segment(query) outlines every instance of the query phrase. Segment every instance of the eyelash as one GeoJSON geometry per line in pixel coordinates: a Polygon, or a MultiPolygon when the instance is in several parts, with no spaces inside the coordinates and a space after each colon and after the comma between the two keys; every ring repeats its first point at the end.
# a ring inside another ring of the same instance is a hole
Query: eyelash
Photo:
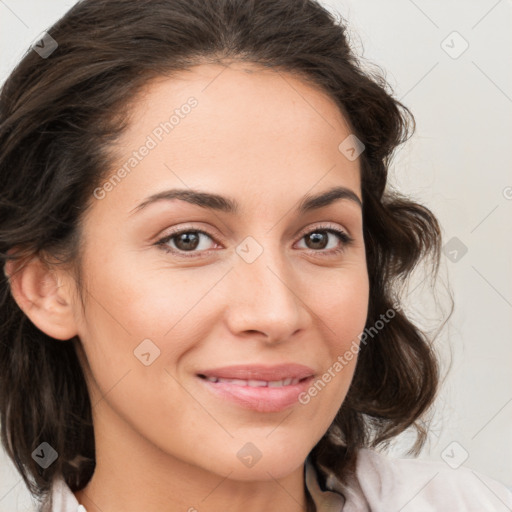
{"type": "MultiPolygon", "coordinates": [[[[155,245],[159,246],[163,250],[167,253],[171,253],[184,258],[194,258],[201,257],[202,253],[210,251],[184,251],[171,248],[165,244],[172,239],[184,233],[196,233],[203,234],[210,238],[217,243],[214,237],[207,232],[200,229],[192,228],[183,228],[173,232],[157,241],[155,245]]],[[[355,241],[345,232],[331,225],[321,225],[303,234],[300,239],[315,232],[325,232],[337,235],[341,241],[341,245],[334,249],[326,250],[328,251],[310,249],[308,252],[316,254],[321,253],[329,255],[335,255],[342,252],[355,241]]]]}

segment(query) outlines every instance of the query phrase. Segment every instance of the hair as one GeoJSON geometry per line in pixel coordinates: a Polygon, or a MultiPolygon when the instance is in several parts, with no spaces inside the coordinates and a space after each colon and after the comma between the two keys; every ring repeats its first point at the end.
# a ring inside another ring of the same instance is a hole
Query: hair
{"type": "MultiPolygon", "coordinates": [[[[439,363],[432,346],[433,339],[407,317],[398,288],[406,282],[420,261],[430,261],[434,277],[439,269],[441,230],[434,214],[426,207],[386,186],[389,166],[395,149],[410,138],[415,129],[414,117],[405,105],[395,99],[383,73],[364,67],[349,45],[346,23],[313,0],[81,0],[47,31],[59,45],[46,59],[29,49],[4,83],[0,93],[0,256],[3,266],[8,259],[23,261],[34,256],[49,257],[70,268],[81,291],[81,222],[94,201],[93,190],[110,174],[114,160],[112,146],[130,123],[130,108],[149,81],[203,64],[235,59],[294,74],[323,91],[335,102],[364,148],[359,157],[363,206],[363,230],[370,290],[366,327],[376,326],[381,314],[393,308],[394,316],[369,342],[360,344],[357,364],[348,394],[329,429],[308,455],[317,469],[323,488],[329,471],[340,476],[354,466],[359,448],[380,448],[409,427],[417,433],[412,453],[418,454],[428,435],[423,420],[434,401],[439,384],[439,363]]],[[[79,355],[80,339],[55,340],[38,329],[17,305],[7,278],[0,283],[0,416],[2,445],[34,497],[48,496],[55,478],[61,475],[73,492],[85,488],[95,469],[95,447],[90,400],[79,355]],[[43,470],[30,455],[44,441],[59,453],[55,462],[43,470]]],[[[308,510],[314,510],[309,496],[308,510]]]]}

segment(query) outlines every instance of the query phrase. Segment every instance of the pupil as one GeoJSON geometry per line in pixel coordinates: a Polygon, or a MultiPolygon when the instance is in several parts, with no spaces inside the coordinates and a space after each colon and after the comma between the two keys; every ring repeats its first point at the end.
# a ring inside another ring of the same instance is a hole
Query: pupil
{"type": "Polygon", "coordinates": [[[325,248],[326,244],[326,238],[325,233],[321,232],[316,232],[309,235],[309,240],[313,242],[313,244],[318,244],[319,242],[321,247],[312,247],[315,248],[325,248]],[[322,242],[322,238],[325,243],[321,243],[322,242]]]}
{"type": "Polygon", "coordinates": [[[182,233],[178,238],[178,248],[185,250],[190,249],[194,249],[198,246],[199,237],[197,233],[182,233]],[[181,243],[182,247],[179,247],[181,243]]]}

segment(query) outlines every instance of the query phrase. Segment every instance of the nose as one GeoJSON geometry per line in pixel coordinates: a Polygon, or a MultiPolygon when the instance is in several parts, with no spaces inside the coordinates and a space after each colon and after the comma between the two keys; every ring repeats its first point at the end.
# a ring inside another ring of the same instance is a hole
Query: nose
{"type": "Polygon", "coordinates": [[[272,344],[284,342],[292,337],[296,332],[306,329],[311,321],[311,316],[307,303],[307,293],[290,264],[286,261],[286,257],[281,248],[272,249],[265,247],[263,251],[254,261],[250,262],[242,257],[235,257],[235,268],[230,279],[230,288],[227,306],[227,321],[229,328],[234,335],[238,337],[242,336],[254,338],[256,333],[268,344],[272,344]]]}

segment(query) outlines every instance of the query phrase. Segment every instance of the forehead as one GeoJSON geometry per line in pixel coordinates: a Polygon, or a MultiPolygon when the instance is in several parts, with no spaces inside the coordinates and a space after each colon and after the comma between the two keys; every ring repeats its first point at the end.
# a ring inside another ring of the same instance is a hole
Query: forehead
{"type": "Polygon", "coordinates": [[[232,140],[237,149],[270,141],[282,143],[283,147],[295,148],[307,136],[310,150],[318,143],[339,143],[340,136],[350,133],[349,124],[332,98],[318,86],[295,74],[250,63],[229,60],[226,64],[202,64],[177,73],[170,77],[160,77],[149,82],[137,99],[133,108],[133,121],[124,135],[125,140],[132,142],[135,137],[152,132],[156,124],[169,119],[173,112],[179,112],[189,98],[194,97],[198,105],[189,114],[181,115],[169,139],[178,139],[181,133],[185,138],[195,133],[197,143],[223,139],[224,143],[232,140]]]}
{"type": "MultiPolygon", "coordinates": [[[[123,181],[124,196],[131,209],[139,203],[142,195],[148,196],[166,188],[191,187],[236,196],[245,191],[260,199],[263,193],[270,201],[273,190],[276,200],[283,199],[283,191],[301,198],[319,183],[320,190],[339,184],[349,186],[357,192],[359,188],[359,162],[347,159],[340,151],[339,145],[351,134],[349,124],[332,98],[319,88],[292,74],[247,63],[231,62],[227,65],[204,64],[168,77],[160,77],[150,82],[133,104],[129,127],[117,143],[117,168],[127,162],[131,154],[152,139],[155,143],[123,181]],[[192,97],[196,106],[186,108],[192,97]]],[[[117,187],[112,196],[119,196],[117,187]]]]}

